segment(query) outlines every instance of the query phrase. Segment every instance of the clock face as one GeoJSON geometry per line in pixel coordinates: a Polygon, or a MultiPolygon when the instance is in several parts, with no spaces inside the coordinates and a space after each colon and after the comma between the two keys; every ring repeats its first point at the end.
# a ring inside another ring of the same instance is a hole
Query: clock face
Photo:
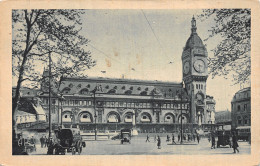
{"type": "Polygon", "coordinates": [[[188,73],[190,69],[190,65],[188,61],[187,60],[184,64],[183,68],[184,72],[184,74],[188,74],[188,73]]]}
{"type": "Polygon", "coordinates": [[[197,99],[201,101],[202,101],[203,98],[201,94],[197,94],[197,99]]]}
{"type": "Polygon", "coordinates": [[[201,73],[205,71],[205,64],[203,60],[196,60],[194,63],[194,68],[197,72],[201,73]]]}

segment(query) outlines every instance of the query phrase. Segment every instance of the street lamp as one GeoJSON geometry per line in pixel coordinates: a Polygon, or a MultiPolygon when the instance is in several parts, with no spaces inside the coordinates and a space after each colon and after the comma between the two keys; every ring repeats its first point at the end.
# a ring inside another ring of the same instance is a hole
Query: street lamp
{"type": "Polygon", "coordinates": [[[61,128],[63,125],[63,116],[62,118],[63,110],[63,102],[65,98],[64,97],[62,92],[61,94],[61,128]]]}
{"type": "Polygon", "coordinates": [[[184,82],[183,81],[182,86],[183,89],[181,89],[181,91],[179,95],[180,97],[181,105],[180,103],[181,109],[181,142],[179,143],[183,144],[183,101],[187,101],[185,100],[183,100],[184,92],[184,91],[182,90],[186,90],[184,82]]]}

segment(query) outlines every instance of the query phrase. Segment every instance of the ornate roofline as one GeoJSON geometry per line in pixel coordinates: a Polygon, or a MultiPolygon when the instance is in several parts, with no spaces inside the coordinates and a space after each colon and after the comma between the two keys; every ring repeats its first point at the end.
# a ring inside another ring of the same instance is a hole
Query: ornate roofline
{"type": "Polygon", "coordinates": [[[139,85],[144,85],[149,86],[147,85],[154,86],[160,86],[171,87],[175,87],[182,88],[182,82],[166,82],[158,81],[144,80],[126,79],[113,78],[95,77],[82,78],[78,77],[66,77],[61,81],[70,81],[85,82],[89,82],[104,83],[104,82],[108,83],[125,84],[130,84],[128,83],[139,85]]]}

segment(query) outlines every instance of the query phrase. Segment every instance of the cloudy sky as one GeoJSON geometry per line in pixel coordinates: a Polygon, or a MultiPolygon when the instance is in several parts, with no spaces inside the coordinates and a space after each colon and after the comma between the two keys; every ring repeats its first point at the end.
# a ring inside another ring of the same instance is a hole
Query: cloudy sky
{"type": "MultiPolygon", "coordinates": [[[[82,17],[83,24],[81,33],[90,40],[88,48],[91,52],[92,58],[97,61],[97,65],[85,73],[91,77],[98,77],[121,78],[123,74],[126,79],[153,80],[177,82],[182,82],[182,66],[181,57],[183,48],[191,33],[191,19],[193,14],[197,20],[197,31],[202,40],[206,39],[210,33],[208,31],[215,21],[207,20],[202,22],[196,17],[202,12],[199,10],[86,10],[86,12],[82,17]]],[[[222,110],[231,109],[231,101],[234,93],[240,89],[240,85],[232,86],[231,78],[225,79],[221,77],[217,77],[213,79],[210,75],[207,82],[207,94],[214,96],[216,103],[216,110],[222,110]]],[[[207,46],[209,56],[213,56],[212,50],[217,44],[220,39],[213,39],[204,42],[207,46]]]]}
{"type": "MultiPolygon", "coordinates": [[[[191,32],[191,19],[194,14],[195,17],[202,12],[199,10],[87,10],[85,16],[82,18],[83,24],[82,34],[92,41],[89,44],[89,49],[92,53],[92,57],[97,60],[97,65],[87,72],[90,77],[104,77],[121,78],[123,74],[124,77],[130,79],[153,80],[181,82],[182,78],[182,68],[181,57],[183,48],[191,32]],[[106,71],[105,73],[101,71],[106,71]]],[[[217,77],[213,79],[210,75],[207,82],[207,94],[214,96],[217,103],[216,110],[222,110],[231,109],[230,103],[235,92],[240,89],[240,85],[233,86],[231,79],[225,79],[221,77],[217,77]]],[[[197,31],[202,40],[206,39],[209,34],[208,30],[215,23],[211,20],[201,22],[197,17],[197,31]]],[[[203,41],[207,46],[209,56],[213,56],[212,49],[216,46],[218,39],[203,41]]]]}

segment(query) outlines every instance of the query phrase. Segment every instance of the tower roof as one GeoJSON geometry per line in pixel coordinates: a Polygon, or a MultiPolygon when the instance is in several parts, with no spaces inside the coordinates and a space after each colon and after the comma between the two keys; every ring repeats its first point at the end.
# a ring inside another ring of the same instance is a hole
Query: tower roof
{"type": "Polygon", "coordinates": [[[191,34],[186,43],[184,50],[191,48],[197,47],[201,47],[205,48],[204,47],[203,43],[201,39],[198,35],[196,31],[197,29],[196,25],[196,21],[194,17],[194,15],[191,22],[191,34]]]}

